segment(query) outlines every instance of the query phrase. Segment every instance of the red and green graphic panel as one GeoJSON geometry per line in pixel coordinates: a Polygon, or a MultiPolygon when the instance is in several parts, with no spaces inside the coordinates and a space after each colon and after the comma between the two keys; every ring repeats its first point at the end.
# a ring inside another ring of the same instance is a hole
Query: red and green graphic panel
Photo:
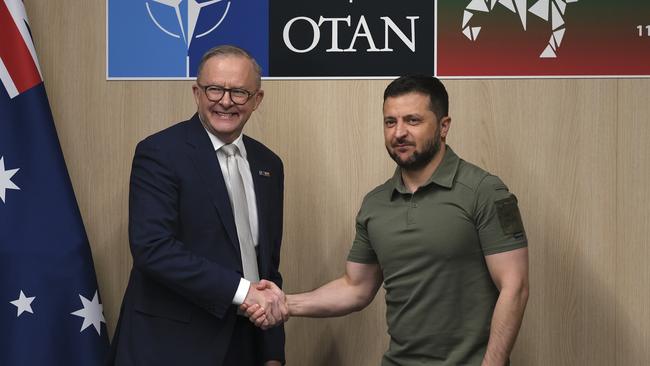
{"type": "Polygon", "coordinates": [[[437,53],[436,74],[441,77],[497,77],[556,76],[560,77],[583,76],[650,76],[650,1],[632,0],[474,0],[437,0],[437,53]]]}

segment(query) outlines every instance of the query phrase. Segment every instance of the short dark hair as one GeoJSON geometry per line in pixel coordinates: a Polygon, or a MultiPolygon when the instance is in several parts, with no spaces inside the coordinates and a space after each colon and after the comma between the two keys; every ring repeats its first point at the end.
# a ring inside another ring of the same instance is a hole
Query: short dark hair
{"type": "Polygon", "coordinates": [[[411,93],[420,93],[429,96],[430,100],[430,110],[433,111],[438,119],[448,116],[449,101],[448,100],[448,94],[445,87],[440,80],[435,77],[424,75],[405,75],[391,82],[386,88],[384,94],[384,103],[388,97],[396,97],[411,93]]]}
{"type": "Polygon", "coordinates": [[[200,77],[203,67],[207,60],[213,57],[224,56],[236,56],[243,57],[249,60],[252,64],[254,70],[256,74],[256,82],[258,89],[261,85],[261,76],[262,72],[261,68],[257,62],[250,53],[242,48],[236,46],[230,45],[221,45],[212,48],[205,52],[203,56],[198,67],[197,76],[197,80],[199,76],[200,77]]]}

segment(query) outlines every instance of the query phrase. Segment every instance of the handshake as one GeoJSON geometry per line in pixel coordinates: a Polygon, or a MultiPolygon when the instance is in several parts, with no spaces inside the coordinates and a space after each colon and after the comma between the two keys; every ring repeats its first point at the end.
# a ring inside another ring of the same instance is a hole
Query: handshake
{"type": "Polygon", "coordinates": [[[262,280],[257,283],[252,283],[243,304],[240,305],[240,309],[246,317],[259,328],[266,329],[283,324],[289,319],[289,310],[286,296],[282,290],[273,282],[266,280],[262,280]]]}

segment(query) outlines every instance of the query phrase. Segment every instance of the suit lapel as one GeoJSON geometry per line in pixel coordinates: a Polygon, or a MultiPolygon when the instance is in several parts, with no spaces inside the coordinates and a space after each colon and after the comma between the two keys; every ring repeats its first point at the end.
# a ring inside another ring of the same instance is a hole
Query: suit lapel
{"type": "Polygon", "coordinates": [[[269,171],[268,167],[264,164],[261,154],[248,137],[244,135],[243,138],[247,153],[247,157],[255,190],[256,202],[258,214],[258,266],[260,270],[260,275],[268,273],[267,269],[268,263],[264,258],[268,258],[267,252],[268,250],[268,239],[269,235],[267,235],[269,215],[268,217],[269,177],[263,176],[262,174],[269,171]]]}
{"type": "Polygon", "coordinates": [[[198,173],[205,183],[213,204],[216,208],[232,244],[239,250],[238,239],[232,210],[228,193],[216,153],[205,130],[196,114],[191,118],[189,126],[187,143],[192,147],[190,154],[193,162],[198,173]]]}

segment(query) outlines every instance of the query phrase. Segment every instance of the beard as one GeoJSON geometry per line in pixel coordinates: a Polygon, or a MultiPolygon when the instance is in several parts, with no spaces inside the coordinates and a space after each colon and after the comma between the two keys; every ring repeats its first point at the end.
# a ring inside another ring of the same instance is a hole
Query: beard
{"type": "Polygon", "coordinates": [[[415,171],[423,168],[431,162],[431,161],[440,150],[441,144],[440,128],[437,128],[433,139],[428,140],[423,147],[422,151],[416,151],[411,155],[405,159],[402,159],[387,146],[387,151],[393,160],[403,169],[409,171],[415,171]]]}

